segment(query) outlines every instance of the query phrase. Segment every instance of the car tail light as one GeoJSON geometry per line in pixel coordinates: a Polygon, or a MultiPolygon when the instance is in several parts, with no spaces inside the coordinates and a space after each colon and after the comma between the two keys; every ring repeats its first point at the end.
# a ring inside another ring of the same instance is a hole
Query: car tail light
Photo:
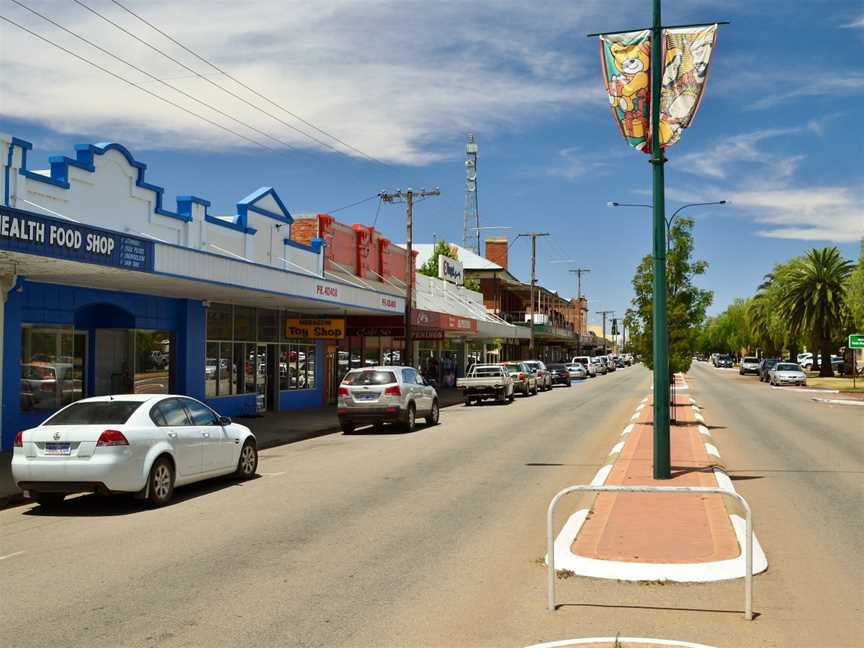
{"type": "Polygon", "coordinates": [[[524,373],[520,373],[519,375],[519,379],[520,381],[524,381],[525,379],[525,375],[524,373]]]}
{"type": "Polygon", "coordinates": [[[14,442],[14,447],[23,447],[23,431],[18,431],[16,434],[14,442]]]}
{"type": "Polygon", "coordinates": [[[393,386],[386,387],[384,391],[384,395],[401,396],[401,390],[399,385],[391,385],[393,386]]]}
{"type": "Polygon", "coordinates": [[[128,442],[123,433],[117,430],[104,430],[97,441],[97,447],[102,446],[113,446],[128,445],[128,442]]]}
{"type": "Polygon", "coordinates": [[[350,396],[349,391],[347,387],[343,387],[341,385],[338,389],[338,396],[350,396]]]}

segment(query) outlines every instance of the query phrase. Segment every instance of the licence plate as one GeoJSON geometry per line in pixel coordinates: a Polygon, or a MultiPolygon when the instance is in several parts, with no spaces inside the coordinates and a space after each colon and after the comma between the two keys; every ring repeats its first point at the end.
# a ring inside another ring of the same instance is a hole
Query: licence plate
{"type": "Polygon", "coordinates": [[[45,450],[45,454],[51,456],[67,456],[71,454],[71,443],[46,443],[45,450]]]}
{"type": "Polygon", "coordinates": [[[362,401],[371,401],[377,399],[377,394],[371,393],[362,393],[358,394],[354,394],[356,399],[362,401]]]}

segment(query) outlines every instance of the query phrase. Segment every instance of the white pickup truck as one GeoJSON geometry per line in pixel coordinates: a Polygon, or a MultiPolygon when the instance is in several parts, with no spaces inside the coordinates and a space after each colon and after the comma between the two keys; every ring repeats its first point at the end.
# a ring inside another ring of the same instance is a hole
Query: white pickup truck
{"type": "Polygon", "coordinates": [[[457,388],[462,391],[466,406],[487,399],[493,399],[497,402],[510,402],[514,401],[513,382],[507,370],[499,364],[478,365],[471,366],[467,377],[457,379],[457,388]]]}

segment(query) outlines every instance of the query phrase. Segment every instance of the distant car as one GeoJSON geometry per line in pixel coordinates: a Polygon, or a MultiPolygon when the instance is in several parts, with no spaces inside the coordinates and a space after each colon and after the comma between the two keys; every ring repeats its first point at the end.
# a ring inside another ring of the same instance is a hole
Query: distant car
{"type": "Polygon", "coordinates": [[[255,437],[249,429],[222,416],[194,398],[172,395],[128,394],[87,398],[66,406],[37,427],[18,432],[14,444],[12,472],[15,483],[46,508],[59,506],[67,494],[83,492],[116,493],[132,493],[156,506],[165,505],[171,500],[175,487],[209,478],[232,473],[240,479],[250,479],[257,471],[258,455],[255,437]]]}
{"type": "Polygon", "coordinates": [[[806,375],[799,365],[794,363],[790,363],[778,362],[769,372],[769,384],[776,386],[784,385],[788,384],[806,386],[806,375]]]}
{"type": "Polygon", "coordinates": [[[392,423],[400,424],[405,431],[411,432],[415,430],[417,417],[425,417],[426,423],[431,426],[439,422],[440,407],[437,391],[413,367],[377,366],[351,370],[344,377],[338,388],[337,413],[342,431],[347,434],[353,433],[358,425],[392,423]]]}
{"type": "Polygon", "coordinates": [[[759,377],[761,382],[767,382],[769,379],[769,373],[779,361],[779,358],[764,358],[760,361],[759,370],[759,377]]]}
{"type": "Polygon", "coordinates": [[[585,366],[581,363],[572,363],[566,366],[566,367],[570,374],[571,379],[584,379],[590,376],[585,366]]]}
{"type": "Polygon", "coordinates": [[[514,385],[514,392],[518,392],[525,396],[536,395],[538,391],[537,379],[535,375],[527,366],[524,362],[514,361],[509,361],[502,364],[510,374],[514,385]]]}
{"type": "Polygon", "coordinates": [[[602,375],[606,375],[608,372],[608,368],[606,364],[605,359],[601,356],[596,356],[591,358],[591,362],[595,364],[597,374],[602,375]]]}
{"type": "Polygon", "coordinates": [[[602,356],[604,362],[607,368],[607,372],[614,372],[618,369],[611,354],[606,356],[602,356]]]}
{"type": "Polygon", "coordinates": [[[597,377],[597,369],[589,356],[576,356],[572,358],[572,364],[581,364],[584,368],[588,378],[597,377]]]}
{"type": "Polygon", "coordinates": [[[551,378],[553,385],[560,384],[569,388],[571,385],[571,378],[573,377],[567,365],[559,363],[547,365],[548,372],[551,378]]]}
{"type": "Polygon", "coordinates": [[[536,360],[530,360],[523,363],[536,375],[538,390],[541,391],[548,391],[552,389],[553,383],[552,378],[546,366],[542,361],[536,360]]]}
{"type": "Polygon", "coordinates": [[[758,375],[759,373],[759,360],[757,357],[749,356],[743,358],[739,366],[739,374],[744,375],[750,373],[758,375]]]}
{"type": "Polygon", "coordinates": [[[722,354],[717,357],[715,365],[718,368],[733,368],[734,362],[731,356],[727,354],[722,354]]]}

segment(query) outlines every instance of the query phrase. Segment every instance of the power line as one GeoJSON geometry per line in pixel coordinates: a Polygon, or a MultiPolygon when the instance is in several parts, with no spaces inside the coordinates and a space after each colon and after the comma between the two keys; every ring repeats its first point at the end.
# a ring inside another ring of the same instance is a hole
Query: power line
{"type": "Polygon", "coordinates": [[[73,31],[45,15],[29,7],[18,0],[9,0],[17,5],[103,53],[161,84],[177,92],[191,100],[243,126],[280,144],[289,149],[297,151],[291,144],[253,126],[203,101],[172,84],[161,79],[73,31]]]}
{"type": "Polygon", "coordinates": [[[259,92],[202,56],[135,12],[116,0],[110,0],[116,5],[148,26],[190,54],[255,95],[318,132],[328,137],[374,162],[387,166],[387,163],[383,162],[348,143],[336,136],[320,128],[259,92]]]}
{"type": "Polygon", "coordinates": [[[334,209],[329,210],[324,213],[330,214],[334,213],[356,206],[380,197],[377,193],[373,195],[347,205],[334,209]]]}
{"type": "Polygon", "coordinates": [[[323,146],[339,153],[343,152],[332,145],[319,139],[249,101],[240,95],[228,89],[190,67],[178,59],[165,52],[149,42],[133,33],[124,27],[80,0],[72,0],[78,5],[162,56],[190,72],[200,79],[276,121],[323,146]]]}
{"type": "Polygon", "coordinates": [[[93,67],[161,101],[185,112],[220,129],[236,136],[256,146],[272,151],[279,152],[275,149],[195,112],[179,104],[157,94],[132,81],[131,81],[84,57],[19,24],[5,16],[0,15],[0,19],[26,32],[48,44],[93,67]]]}

